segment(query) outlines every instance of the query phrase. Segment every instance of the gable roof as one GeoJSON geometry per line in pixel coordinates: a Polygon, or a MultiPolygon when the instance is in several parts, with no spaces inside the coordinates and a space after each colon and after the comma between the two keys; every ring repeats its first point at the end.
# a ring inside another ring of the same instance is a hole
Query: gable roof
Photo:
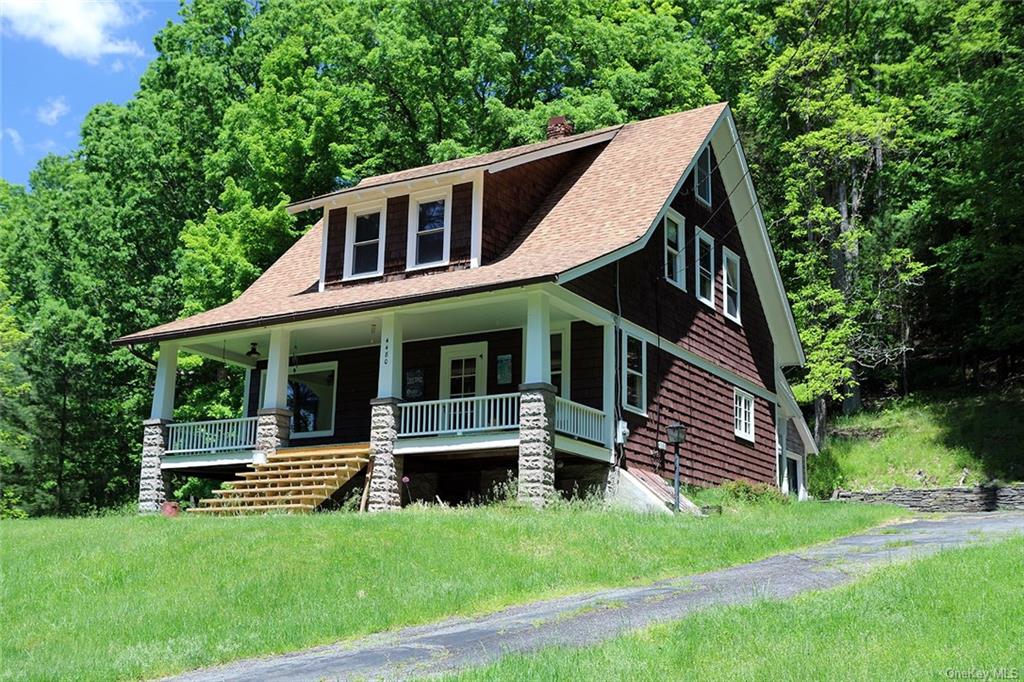
{"type": "MultiPolygon", "coordinates": [[[[578,176],[567,176],[551,195],[558,200],[545,202],[524,228],[517,247],[498,261],[475,268],[441,272],[389,281],[372,280],[318,292],[319,265],[323,225],[319,221],[236,300],[205,312],[122,337],[115,344],[175,339],[223,330],[257,327],[300,319],[323,317],[452,295],[546,281],[568,281],[584,271],[645,244],[705,143],[722,127],[736,132],[726,103],[718,104],[593,132],[371,178],[348,190],[318,198],[323,199],[368,187],[378,187],[453,171],[484,167],[551,148],[576,149],[579,141],[605,135],[608,142],[578,176]],[[608,197],[628,197],[628,201],[609,201],[608,197]]],[[[773,312],[782,310],[785,321],[772,327],[772,334],[791,332],[789,343],[797,352],[782,354],[783,364],[800,364],[803,356],[779,278],[776,285],[759,287],[761,298],[783,296],[771,306],[773,312]]],[[[750,260],[756,278],[779,276],[770,247],[750,260]]],[[[759,239],[767,246],[767,235],[761,220],[759,239]]],[[[726,154],[716,141],[716,156],[726,154]]]]}

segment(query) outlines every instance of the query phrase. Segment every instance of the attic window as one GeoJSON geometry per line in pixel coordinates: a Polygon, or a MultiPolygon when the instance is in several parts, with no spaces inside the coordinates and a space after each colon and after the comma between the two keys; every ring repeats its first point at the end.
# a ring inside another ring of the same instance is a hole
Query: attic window
{"type": "Polygon", "coordinates": [[[380,203],[352,207],[348,213],[345,242],[344,278],[348,279],[379,276],[383,271],[383,258],[384,254],[382,229],[385,222],[385,206],[380,203]]]}
{"type": "Polygon", "coordinates": [[[442,266],[449,262],[451,215],[451,186],[442,189],[418,193],[410,196],[409,211],[409,230],[407,264],[407,269],[442,266]]]}
{"type": "Polygon", "coordinates": [[[740,322],[740,257],[723,246],[722,252],[723,268],[724,315],[736,322],[740,322]]]}
{"type": "Polygon", "coordinates": [[[709,306],[714,307],[714,281],[715,277],[714,256],[714,241],[712,237],[699,229],[695,229],[695,237],[695,292],[698,299],[709,306]]]}
{"type": "Polygon", "coordinates": [[[697,164],[694,175],[695,181],[695,193],[698,199],[704,204],[710,207],[712,202],[711,177],[711,159],[710,146],[706,146],[699,155],[697,164]]]}
{"type": "Polygon", "coordinates": [[[672,211],[663,220],[665,240],[665,278],[670,282],[681,288],[685,289],[685,278],[686,268],[683,248],[684,238],[684,218],[672,211]]]}

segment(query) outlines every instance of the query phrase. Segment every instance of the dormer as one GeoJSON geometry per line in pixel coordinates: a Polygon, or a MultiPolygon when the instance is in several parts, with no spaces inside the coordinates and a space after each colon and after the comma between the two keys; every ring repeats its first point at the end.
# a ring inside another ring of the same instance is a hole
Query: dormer
{"type": "Polygon", "coordinates": [[[530,221],[567,178],[578,177],[614,135],[619,127],[573,136],[571,124],[563,117],[554,117],[547,125],[548,140],[539,143],[366,179],[354,187],[291,205],[291,213],[318,208],[324,212],[318,290],[480,267],[501,260],[524,230],[530,230],[530,221]]]}

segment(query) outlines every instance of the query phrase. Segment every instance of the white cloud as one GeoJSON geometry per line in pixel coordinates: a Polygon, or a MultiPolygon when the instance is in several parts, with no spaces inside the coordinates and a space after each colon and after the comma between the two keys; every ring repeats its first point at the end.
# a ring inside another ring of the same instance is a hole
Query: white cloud
{"type": "Polygon", "coordinates": [[[110,71],[114,73],[119,73],[123,71],[125,67],[124,62],[120,59],[115,59],[110,65],[110,71]]]}
{"type": "Polygon", "coordinates": [[[54,98],[48,98],[45,104],[39,107],[36,112],[36,117],[41,123],[51,126],[55,125],[59,119],[68,113],[70,109],[64,96],[54,98]]]}
{"type": "Polygon", "coordinates": [[[117,37],[115,31],[141,18],[136,5],[118,0],[0,0],[0,20],[4,29],[26,38],[38,40],[55,49],[68,58],[79,59],[95,64],[104,55],[120,54],[134,56],[143,56],[143,50],[135,41],[117,37]]]}
{"type": "Polygon", "coordinates": [[[21,135],[16,129],[10,128],[4,128],[2,132],[10,138],[12,146],[18,155],[23,155],[24,151],[24,143],[21,135]]]}

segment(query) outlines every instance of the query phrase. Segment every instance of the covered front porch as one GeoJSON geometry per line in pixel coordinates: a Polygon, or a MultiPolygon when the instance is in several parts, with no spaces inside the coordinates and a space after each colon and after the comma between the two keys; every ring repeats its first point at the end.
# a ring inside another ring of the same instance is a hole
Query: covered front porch
{"type": "Polygon", "coordinates": [[[452,481],[472,475],[473,466],[482,472],[477,486],[485,488],[494,471],[513,463],[521,499],[540,504],[554,493],[556,458],[561,471],[574,471],[589,463],[605,470],[614,458],[615,333],[612,324],[544,285],[402,306],[380,311],[317,319],[162,343],[151,417],[146,426],[140,508],[151,511],[162,497],[162,474],[171,470],[212,476],[265,463],[283,448],[368,443],[371,468],[369,487],[370,509],[391,509],[410,499],[428,499],[423,480],[436,480],[462,500],[452,481]],[[246,369],[244,412],[235,419],[173,422],[174,383],[178,353],[195,353],[246,369]],[[419,494],[401,481],[405,471],[419,494]]]}

